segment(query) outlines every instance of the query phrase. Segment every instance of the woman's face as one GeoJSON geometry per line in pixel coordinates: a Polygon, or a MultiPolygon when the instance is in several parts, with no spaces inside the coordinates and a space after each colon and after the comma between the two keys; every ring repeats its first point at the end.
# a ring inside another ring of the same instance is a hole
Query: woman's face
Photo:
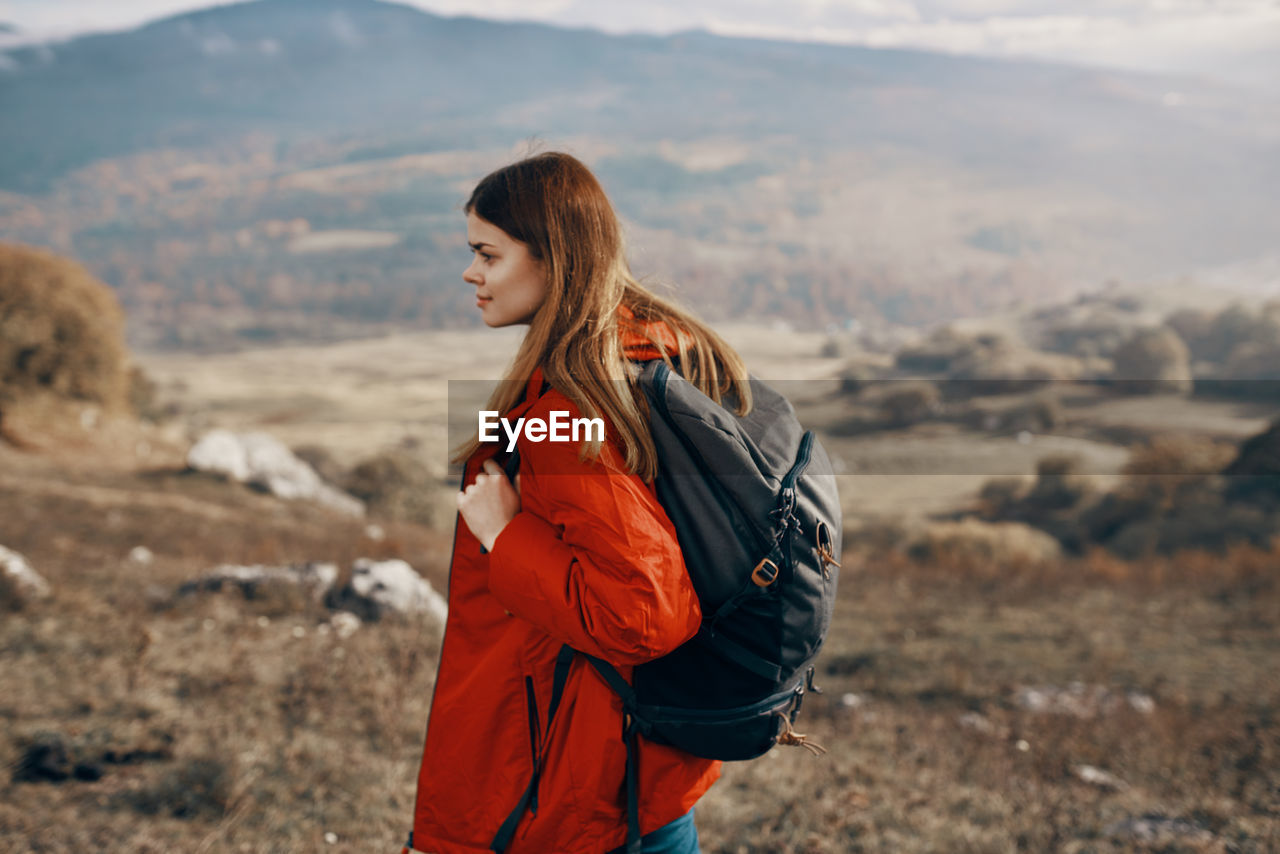
{"type": "Polygon", "coordinates": [[[530,323],[545,300],[548,288],[546,272],[543,263],[534,257],[526,245],[514,239],[498,227],[473,213],[467,214],[467,237],[474,258],[463,274],[464,281],[476,286],[477,305],[487,326],[496,327],[530,323]]]}

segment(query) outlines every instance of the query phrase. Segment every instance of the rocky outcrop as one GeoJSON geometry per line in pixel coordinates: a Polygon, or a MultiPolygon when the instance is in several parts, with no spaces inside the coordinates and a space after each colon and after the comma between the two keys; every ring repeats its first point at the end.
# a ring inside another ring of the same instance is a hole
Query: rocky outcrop
{"type": "Polygon", "coordinates": [[[443,623],[447,614],[447,605],[443,597],[405,561],[396,559],[381,561],[360,558],[353,565],[350,579],[346,585],[329,596],[327,602],[333,608],[351,611],[366,620],[375,620],[389,614],[426,614],[443,623]]]}
{"type": "Polygon", "coordinates": [[[258,598],[266,587],[272,585],[296,586],[306,590],[314,600],[320,601],[336,582],[339,574],[337,565],[332,563],[310,562],[282,567],[221,565],[203,577],[185,583],[178,588],[178,595],[188,595],[199,592],[214,592],[237,587],[246,599],[258,598]]]}
{"type": "Polygon", "coordinates": [[[266,598],[292,588],[305,592],[303,601],[322,602],[331,610],[346,613],[355,623],[335,613],[332,629],[344,637],[358,629],[361,620],[373,621],[391,614],[427,616],[443,626],[447,611],[446,600],[405,561],[397,559],[378,561],[362,557],[354,562],[347,582],[340,587],[336,585],[340,575],[338,566],[332,563],[312,562],[280,567],[221,565],[202,577],[182,584],[177,591],[178,596],[234,590],[250,600],[266,598]]]}
{"type": "Polygon", "coordinates": [[[310,500],[351,515],[364,515],[364,505],[358,500],[325,483],[313,468],[295,455],[283,444],[265,433],[235,433],[220,428],[205,434],[190,450],[187,456],[187,464],[191,469],[216,474],[257,487],[281,498],[310,500]]]}

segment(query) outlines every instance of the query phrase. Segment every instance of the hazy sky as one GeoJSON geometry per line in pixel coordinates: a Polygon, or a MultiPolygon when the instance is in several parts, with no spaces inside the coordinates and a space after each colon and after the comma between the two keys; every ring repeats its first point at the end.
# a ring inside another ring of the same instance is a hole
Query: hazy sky
{"type": "MultiPolygon", "coordinates": [[[[889,46],[908,46],[972,54],[1028,56],[1139,69],[1187,71],[1280,84],[1280,0],[878,0],[524,0],[404,0],[410,4],[442,14],[466,14],[505,19],[531,19],[559,25],[592,27],[614,32],[664,33],[697,27],[726,35],[746,35],[889,46]]],[[[0,18],[30,33],[62,35],[88,30],[126,27],[169,14],[215,4],[207,0],[0,0],[0,18]]]]}

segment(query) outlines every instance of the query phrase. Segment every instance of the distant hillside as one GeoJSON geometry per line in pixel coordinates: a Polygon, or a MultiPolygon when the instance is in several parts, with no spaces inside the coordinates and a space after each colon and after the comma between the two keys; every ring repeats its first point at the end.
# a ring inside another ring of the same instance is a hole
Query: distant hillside
{"type": "MultiPolygon", "coordinates": [[[[422,144],[452,147],[481,144],[529,133],[600,133],[644,137],[795,135],[805,149],[900,145],[968,164],[996,165],[1033,174],[1051,162],[1060,176],[1146,183],[1138,172],[1198,166],[1205,147],[1247,159],[1233,169],[1220,162],[1221,175],[1238,174],[1271,149],[1248,151],[1255,133],[1228,101],[1208,117],[1170,109],[1162,99],[1178,81],[1044,64],[953,57],[921,52],[730,39],[695,32],[668,37],[617,37],[591,31],[436,16],[411,7],[371,0],[260,0],[168,18],[127,33],[91,36],[46,48],[32,46],[8,52],[13,67],[0,78],[0,101],[25,120],[5,123],[0,131],[0,185],[19,191],[40,190],[66,171],[97,159],[158,146],[200,145],[257,130],[292,135],[412,131],[422,144]],[[1143,159],[1117,163],[1112,157],[1123,150],[1143,159]]],[[[1181,97],[1221,99],[1222,92],[1207,91],[1181,97]]]]}
{"type": "Polygon", "coordinates": [[[76,255],[120,291],[134,321],[166,329],[258,326],[265,337],[327,317],[334,323],[441,323],[472,316],[457,285],[457,209],[466,185],[532,137],[575,148],[597,168],[632,227],[639,265],[690,287],[694,304],[819,324],[875,315],[918,323],[1062,292],[1115,276],[1150,277],[1249,259],[1273,247],[1280,183],[1280,117],[1275,106],[1196,80],[905,51],[723,38],[699,32],[652,38],[436,15],[376,0],[259,0],[167,18],[134,30],[0,52],[0,160],[0,233],[76,255]],[[318,232],[378,231],[381,237],[296,239],[295,228],[318,232]]]}

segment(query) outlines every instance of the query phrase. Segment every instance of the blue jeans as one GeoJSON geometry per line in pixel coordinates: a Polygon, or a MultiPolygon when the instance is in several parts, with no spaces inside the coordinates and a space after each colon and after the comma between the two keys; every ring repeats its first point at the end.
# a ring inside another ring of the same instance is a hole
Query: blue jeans
{"type": "MultiPolygon", "coordinates": [[[[682,817],[642,837],[641,841],[643,854],[700,854],[697,831],[695,826],[693,808],[682,817]]],[[[611,854],[620,854],[625,851],[625,846],[614,850],[611,854]]]]}

